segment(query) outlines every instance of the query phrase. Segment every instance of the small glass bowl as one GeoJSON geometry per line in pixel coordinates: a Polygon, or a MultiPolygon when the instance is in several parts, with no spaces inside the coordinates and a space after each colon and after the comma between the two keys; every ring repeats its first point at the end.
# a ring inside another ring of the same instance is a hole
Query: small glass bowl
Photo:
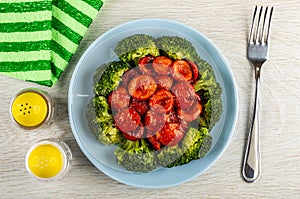
{"type": "Polygon", "coordinates": [[[50,126],[53,122],[55,117],[56,109],[55,100],[46,92],[39,89],[33,88],[26,88],[17,93],[13,98],[11,104],[10,109],[11,117],[14,123],[18,126],[24,129],[30,130],[34,130],[39,128],[44,127],[50,126]]]}
{"type": "Polygon", "coordinates": [[[70,149],[67,144],[62,141],[58,139],[52,138],[48,138],[50,139],[45,139],[41,140],[32,146],[28,151],[26,155],[25,162],[26,168],[30,175],[40,180],[45,181],[50,181],[54,180],[59,179],[65,175],[68,171],[70,167],[72,159],[72,154],[70,149]]]}

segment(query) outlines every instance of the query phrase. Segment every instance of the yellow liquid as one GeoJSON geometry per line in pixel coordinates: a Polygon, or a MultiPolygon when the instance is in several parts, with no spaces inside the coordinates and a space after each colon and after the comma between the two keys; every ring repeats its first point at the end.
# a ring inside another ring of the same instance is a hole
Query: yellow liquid
{"type": "Polygon", "coordinates": [[[28,166],[31,172],[36,176],[42,178],[50,178],[55,176],[62,170],[64,161],[63,156],[59,149],[55,146],[50,144],[46,144],[44,145],[40,145],[33,149],[28,158],[28,166]]]}

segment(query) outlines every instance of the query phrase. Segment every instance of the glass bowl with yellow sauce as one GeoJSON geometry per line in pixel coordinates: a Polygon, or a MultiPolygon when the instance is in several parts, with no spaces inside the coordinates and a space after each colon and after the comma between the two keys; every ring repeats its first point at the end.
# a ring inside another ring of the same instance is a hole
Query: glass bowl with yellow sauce
{"type": "Polygon", "coordinates": [[[72,154],[70,148],[62,141],[58,139],[51,138],[45,139],[40,141],[35,144],[27,151],[25,162],[27,171],[34,177],[41,180],[47,181],[57,179],[62,177],[68,170],[70,166],[72,158],[72,154]]]}

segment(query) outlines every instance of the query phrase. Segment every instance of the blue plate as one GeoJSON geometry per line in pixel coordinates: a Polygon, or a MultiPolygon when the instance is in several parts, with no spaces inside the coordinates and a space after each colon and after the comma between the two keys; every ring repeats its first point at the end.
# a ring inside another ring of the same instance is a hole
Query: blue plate
{"type": "Polygon", "coordinates": [[[177,22],[164,19],[140,19],[120,25],[110,30],[101,36],[88,48],[79,61],[74,71],[70,84],[68,98],[69,119],[74,136],[79,146],[88,159],[100,170],[108,176],[122,183],[136,187],[147,188],[163,188],[178,185],[188,181],[200,175],[213,165],[220,157],[228,145],[233,134],[237,119],[238,111],[238,99],[236,86],[234,77],[228,64],[224,57],[211,41],[202,34],[195,30],[183,24],[177,22]],[[93,77],[96,69],[102,64],[117,59],[113,51],[116,44],[125,37],[139,33],[143,33],[158,37],[165,35],[175,35],[186,38],[194,45],[201,57],[211,64],[214,69],[217,80],[222,86],[223,113],[220,120],[211,131],[213,139],[212,149],[204,158],[193,161],[186,165],[172,168],[166,168],[160,169],[147,173],[135,173],[126,171],[117,164],[113,154],[114,147],[102,145],[89,130],[88,124],[85,113],[88,102],[94,96],[92,87],[93,77]]]}

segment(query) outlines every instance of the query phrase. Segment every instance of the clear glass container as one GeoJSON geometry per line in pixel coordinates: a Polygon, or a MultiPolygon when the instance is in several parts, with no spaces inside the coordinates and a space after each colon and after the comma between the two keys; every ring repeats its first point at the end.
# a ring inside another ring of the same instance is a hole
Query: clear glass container
{"type": "Polygon", "coordinates": [[[55,100],[46,92],[39,89],[33,88],[26,88],[17,93],[13,98],[11,104],[10,109],[11,117],[14,123],[20,127],[25,129],[32,130],[48,126],[52,124],[54,120],[56,109],[55,100]]]}
{"type": "Polygon", "coordinates": [[[64,176],[68,171],[71,164],[72,158],[72,154],[70,149],[67,144],[62,141],[58,139],[52,138],[48,138],[50,139],[45,139],[41,140],[32,146],[27,152],[25,160],[26,168],[30,175],[40,180],[45,181],[50,181],[58,179],[64,176]]]}

